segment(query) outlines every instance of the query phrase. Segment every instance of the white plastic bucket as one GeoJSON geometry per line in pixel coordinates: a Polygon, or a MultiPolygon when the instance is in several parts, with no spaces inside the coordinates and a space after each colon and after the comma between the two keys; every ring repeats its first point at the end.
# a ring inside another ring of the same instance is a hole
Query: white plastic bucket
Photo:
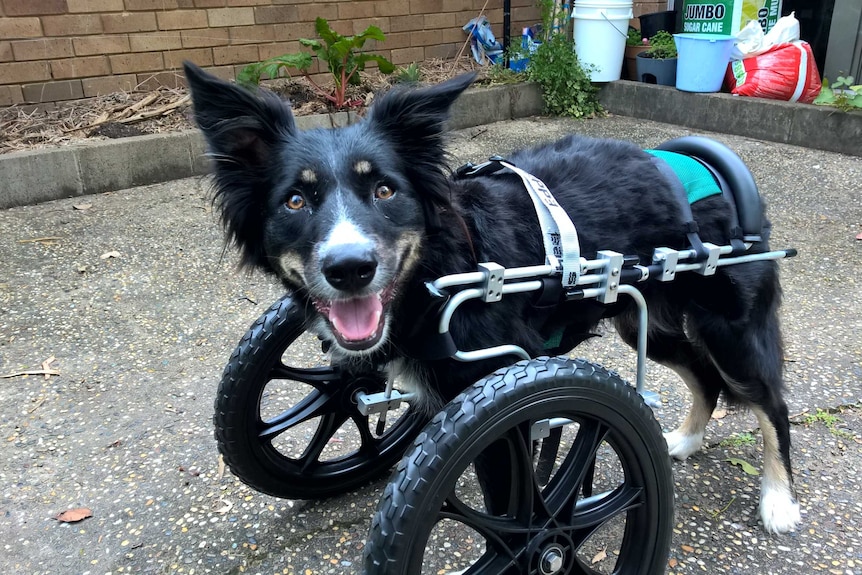
{"type": "Polygon", "coordinates": [[[718,92],[721,88],[729,60],[734,41],[734,37],[726,35],[710,34],[683,33],[674,35],[676,45],[678,53],[676,83],[676,88],[683,91],[694,92],[718,92]]]}
{"type": "Polygon", "coordinates": [[[582,66],[589,69],[590,80],[594,82],[606,82],[620,79],[629,22],[633,15],[632,8],[633,4],[632,0],[575,0],[572,14],[575,51],[582,66]]]}

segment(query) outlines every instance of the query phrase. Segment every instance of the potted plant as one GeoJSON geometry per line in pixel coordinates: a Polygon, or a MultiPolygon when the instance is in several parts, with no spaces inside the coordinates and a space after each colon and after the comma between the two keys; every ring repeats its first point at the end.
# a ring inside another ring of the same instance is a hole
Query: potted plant
{"type": "Polygon", "coordinates": [[[636,64],[636,58],[637,54],[648,49],[648,39],[642,37],[641,31],[633,27],[629,27],[624,54],[624,58],[626,77],[631,80],[638,80],[636,64]]]}
{"type": "Polygon", "coordinates": [[[636,56],[638,80],[647,83],[674,86],[676,82],[677,51],[673,36],[665,31],[659,31],[649,39],[649,48],[636,56]]]}

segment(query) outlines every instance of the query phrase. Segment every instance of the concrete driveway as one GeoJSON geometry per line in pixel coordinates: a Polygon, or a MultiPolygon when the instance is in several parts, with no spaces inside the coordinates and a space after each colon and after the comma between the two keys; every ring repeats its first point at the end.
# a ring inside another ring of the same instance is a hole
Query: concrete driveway
{"type": "MultiPolygon", "coordinates": [[[[218,573],[342,574],[360,571],[363,543],[383,482],[321,502],[280,500],[252,491],[221,466],[212,433],[213,400],[223,366],[246,327],[282,294],[269,278],[235,272],[236,253],[223,250],[221,231],[212,212],[205,180],[187,180],[0,211],[0,376],[0,409],[0,572],[17,574],[218,573]],[[89,508],[93,516],[73,524],[54,520],[59,511],[89,508]],[[46,369],[50,374],[14,375],[46,369]]],[[[760,479],[726,460],[733,457],[759,465],[760,438],[749,440],[756,421],[749,413],[719,410],[707,433],[708,448],[674,467],[678,513],[667,573],[724,573],[743,574],[862,573],[862,410],[862,241],[854,239],[862,230],[862,158],[716,134],[753,168],[774,224],[773,247],[797,247],[800,257],[782,262],[788,395],[793,417],[794,466],[804,522],[799,532],[772,537],[760,530],[756,508],[760,479]]],[[[450,148],[458,161],[474,160],[573,132],[627,139],[647,147],[692,131],[647,121],[613,117],[587,122],[530,118],[455,132],[450,148]]],[[[656,413],[666,430],[679,423],[687,392],[672,374],[650,365],[649,386],[661,392],[664,404],[656,413]]],[[[607,365],[633,380],[633,353],[609,334],[578,349],[576,354],[607,365]]],[[[308,343],[307,354],[317,358],[318,349],[308,343]]]]}

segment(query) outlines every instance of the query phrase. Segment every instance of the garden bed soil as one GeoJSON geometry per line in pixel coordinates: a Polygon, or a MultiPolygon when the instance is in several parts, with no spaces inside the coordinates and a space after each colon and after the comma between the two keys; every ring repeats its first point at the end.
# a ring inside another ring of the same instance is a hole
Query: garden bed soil
{"type": "MultiPolygon", "coordinates": [[[[194,127],[188,91],[184,88],[173,89],[163,87],[155,90],[139,90],[113,93],[104,96],[49,105],[16,105],[0,109],[0,154],[75,144],[80,142],[186,130],[194,127]]],[[[264,86],[291,102],[293,113],[298,116],[333,112],[338,111],[302,77],[265,82],[264,86]]],[[[348,100],[354,103],[351,109],[361,112],[373,101],[374,97],[390,89],[397,80],[397,73],[387,77],[374,70],[361,75],[361,83],[348,89],[348,100]]],[[[436,83],[467,71],[479,70],[481,81],[487,81],[487,70],[476,65],[472,59],[464,57],[456,60],[424,62],[420,64],[420,81],[424,83],[436,83]]]]}

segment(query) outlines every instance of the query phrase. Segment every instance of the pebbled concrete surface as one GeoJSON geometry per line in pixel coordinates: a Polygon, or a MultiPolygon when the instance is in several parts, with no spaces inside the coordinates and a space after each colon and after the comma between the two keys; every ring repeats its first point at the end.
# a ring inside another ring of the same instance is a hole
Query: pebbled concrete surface
{"type": "MultiPolygon", "coordinates": [[[[224,249],[204,180],[196,178],[0,211],[0,376],[36,369],[49,357],[55,374],[0,378],[0,572],[46,574],[188,573],[251,573],[346,574],[360,571],[362,547],[383,482],[323,502],[283,501],[252,491],[220,466],[212,433],[212,404],[222,367],[245,329],[281,292],[268,278],[235,272],[236,253],[224,249]],[[92,509],[93,517],[66,525],[51,518],[60,511],[82,507],[92,509]]],[[[732,136],[714,135],[734,148],[751,167],[769,204],[774,246],[799,248],[799,257],[781,263],[786,298],[782,315],[786,335],[788,396],[793,414],[794,466],[805,525],[798,532],[773,538],[759,528],[756,507],[759,480],[725,460],[738,457],[759,466],[760,437],[750,442],[742,433],[754,431],[755,418],[744,412],[719,413],[708,429],[706,449],[674,467],[678,516],[667,573],[797,574],[806,573],[862,574],[860,472],[862,468],[862,299],[860,293],[862,210],[857,183],[862,180],[862,158],[732,136]],[[835,412],[813,418],[819,408],[835,412]]],[[[628,139],[648,147],[692,130],[623,116],[583,122],[534,118],[463,129],[452,136],[451,150],[458,161],[474,160],[573,132],[628,139]]],[[[648,379],[664,400],[656,415],[667,430],[679,423],[688,395],[673,374],[650,365],[648,379]]],[[[633,353],[611,334],[578,348],[577,353],[634,378],[633,353]]],[[[320,357],[315,342],[306,342],[296,352],[314,362],[320,357]]]]}

